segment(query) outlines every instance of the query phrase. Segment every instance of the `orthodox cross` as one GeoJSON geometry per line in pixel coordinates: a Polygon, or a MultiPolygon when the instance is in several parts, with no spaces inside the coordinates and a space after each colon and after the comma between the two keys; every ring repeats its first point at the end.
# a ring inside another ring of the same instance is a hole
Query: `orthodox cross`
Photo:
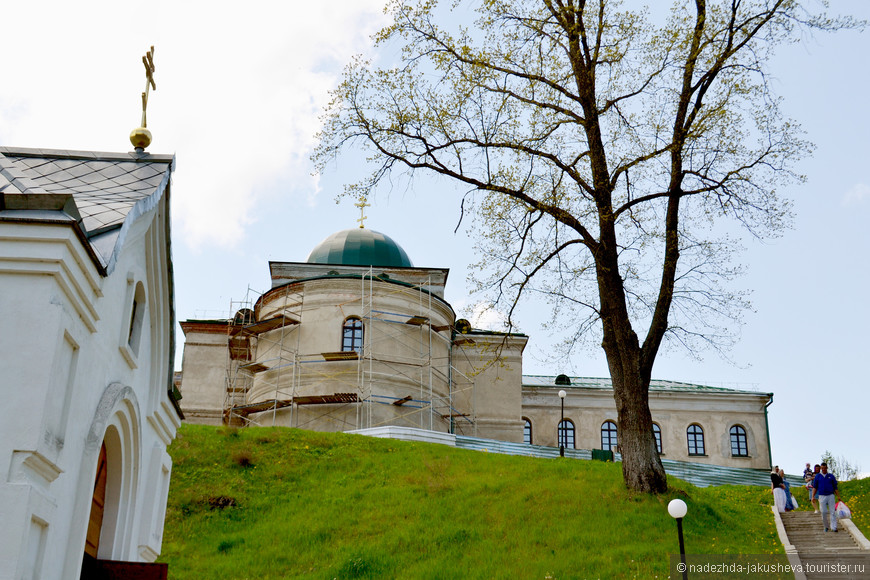
{"type": "Polygon", "coordinates": [[[364,228],[364,221],[367,217],[364,212],[366,207],[370,207],[371,205],[366,203],[364,198],[361,198],[359,202],[353,205],[360,208],[361,217],[356,220],[360,223],[360,228],[364,228]]]}
{"type": "Polygon", "coordinates": [[[141,128],[147,128],[146,119],[146,113],[148,97],[150,89],[156,90],[156,85],[153,78],[155,67],[153,59],[154,50],[154,46],[151,46],[150,50],[141,58],[144,65],[146,73],[146,83],[145,90],[142,94],[142,115],[141,128]]]}

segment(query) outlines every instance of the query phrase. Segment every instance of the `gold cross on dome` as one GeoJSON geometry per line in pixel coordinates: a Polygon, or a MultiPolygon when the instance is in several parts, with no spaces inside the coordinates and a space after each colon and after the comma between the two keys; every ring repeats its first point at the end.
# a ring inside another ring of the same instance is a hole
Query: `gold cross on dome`
{"type": "Polygon", "coordinates": [[[142,114],[141,127],[147,128],[146,112],[149,93],[150,89],[156,90],[156,85],[153,78],[155,67],[153,59],[154,50],[154,46],[151,46],[150,50],[141,58],[146,72],[146,83],[145,90],[142,94],[142,114]]]}
{"type": "Polygon", "coordinates": [[[364,212],[365,212],[365,207],[370,207],[371,205],[366,203],[365,200],[361,198],[359,202],[353,205],[360,208],[361,217],[356,220],[360,223],[360,228],[364,228],[364,221],[367,217],[364,212]]]}

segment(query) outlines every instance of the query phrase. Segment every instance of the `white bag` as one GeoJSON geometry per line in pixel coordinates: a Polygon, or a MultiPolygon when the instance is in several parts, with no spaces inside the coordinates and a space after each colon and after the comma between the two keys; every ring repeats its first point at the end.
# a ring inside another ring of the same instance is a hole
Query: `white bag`
{"type": "Polygon", "coordinates": [[[851,518],[851,512],[847,505],[844,502],[840,501],[835,504],[835,510],[838,518],[851,518]]]}
{"type": "Polygon", "coordinates": [[[798,509],[799,505],[798,502],[793,494],[791,496],[792,505],[794,510],[798,509]]]}

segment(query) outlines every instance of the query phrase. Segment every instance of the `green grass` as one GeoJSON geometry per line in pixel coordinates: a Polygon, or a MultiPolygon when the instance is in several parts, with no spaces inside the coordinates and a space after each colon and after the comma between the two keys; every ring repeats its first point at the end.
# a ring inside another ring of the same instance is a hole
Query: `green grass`
{"type": "MultiPolygon", "coordinates": [[[[767,554],[782,553],[770,510],[771,496],[767,489],[738,486],[701,488],[670,478],[671,491],[663,497],[632,493],[623,487],[620,464],[496,455],[428,444],[278,428],[222,429],[184,424],[170,450],[174,463],[161,560],[169,563],[172,579],[383,578],[668,578],[670,554],[678,552],[676,525],[665,509],[670,498],[682,497],[690,508],[684,523],[686,550],[691,553],[767,554]]],[[[860,486],[842,485],[843,497],[856,513],[869,507],[867,479],[860,486]]]]}
{"type": "Polygon", "coordinates": [[[838,485],[841,498],[848,506],[852,513],[851,519],[856,526],[867,536],[870,529],[870,478],[864,478],[864,479],[842,482],[838,485]]]}

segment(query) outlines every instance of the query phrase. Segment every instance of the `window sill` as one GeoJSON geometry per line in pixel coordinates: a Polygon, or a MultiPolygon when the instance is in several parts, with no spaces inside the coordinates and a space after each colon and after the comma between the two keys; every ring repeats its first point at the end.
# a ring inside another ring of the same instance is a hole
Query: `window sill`
{"type": "Polygon", "coordinates": [[[119,350],[125,360],[130,368],[134,370],[138,368],[138,358],[135,352],[126,343],[119,346],[119,350]]]}

